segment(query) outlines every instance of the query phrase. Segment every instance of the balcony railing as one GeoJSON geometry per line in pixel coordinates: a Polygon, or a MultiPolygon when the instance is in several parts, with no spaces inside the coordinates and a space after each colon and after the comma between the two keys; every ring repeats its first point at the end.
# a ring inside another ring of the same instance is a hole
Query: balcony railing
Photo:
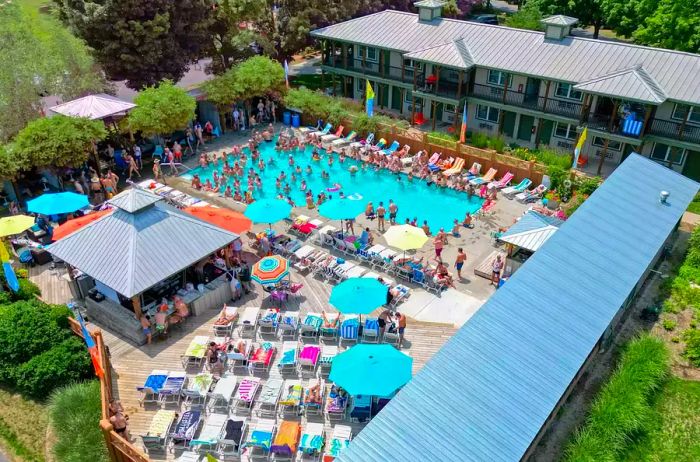
{"type": "Polygon", "coordinates": [[[681,123],[664,120],[660,120],[654,119],[649,125],[647,132],[648,134],[666,138],[700,144],[700,127],[687,124],[683,127],[681,123]]]}
{"type": "Polygon", "coordinates": [[[330,55],[323,62],[325,65],[364,74],[370,76],[382,77],[387,79],[400,81],[406,83],[414,83],[414,72],[417,72],[416,81],[419,82],[423,80],[423,73],[420,71],[415,71],[410,68],[404,68],[393,66],[388,66],[382,62],[381,68],[378,62],[352,58],[348,56],[346,59],[338,55],[334,56],[330,55]]]}
{"type": "Polygon", "coordinates": [[[511,91],[507,91],[504,99],[504,89],[501,87],[477,84],[475,84],[470,95],[477,98],[509,105],[516,106],[532,110],[549,113],[571,118],[578,118],[580,114],[582,105],[580,103],[558,100],[549,98],[545,102],[545,98],[537,95],[511,91]]]}
{"type": "Polygon", "coordinates": [[[611,119],[610,115],[591,114],[585,123],[591,129],[632,138],[638,139],[642,137],[643,121],[632,119],[627,119],[619,117],[614,117],[612,124],[610,123],[611,119]]]}
{"type": "Polygon", "coordinates": [[[417,79],[417,86],[416,90],[424,93],[451,98],[457,98],[458,92],[462,96],[466,96],[466,92],[467,84],[463,82],[461,91],[458,90],[459,84],[456,82],[441,80],[437,82],[430,82],[426,79],[423,79],[421,74],[419,81],[417,79]]]}

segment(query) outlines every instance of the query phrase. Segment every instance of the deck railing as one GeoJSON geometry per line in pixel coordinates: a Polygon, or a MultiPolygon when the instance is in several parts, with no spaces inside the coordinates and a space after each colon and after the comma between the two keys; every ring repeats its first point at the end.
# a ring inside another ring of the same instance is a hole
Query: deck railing
{"type": "Polygon", "coordinates": [[[687,142],[700,144],[700,127],[691,125],[687,123],[684,125],[678,122],[654,119],[649,125],[647,132],[651,135],[677,140],[687,141],[687,142]]]}
{"type": "Polygon", "coordinates": [[[490,85],[474,84],[470,96],[485,100],[499,103],[562,116],[577,119],[581,115],[582,104],[577,102],[551,98],[545,98],[539,95],[507,90],[504,98],[504,88],[490,85]]]}

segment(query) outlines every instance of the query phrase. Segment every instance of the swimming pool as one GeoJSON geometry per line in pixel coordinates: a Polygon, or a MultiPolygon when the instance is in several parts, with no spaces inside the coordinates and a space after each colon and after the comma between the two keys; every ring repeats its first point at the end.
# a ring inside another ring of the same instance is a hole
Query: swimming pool
{"type": "MultiPolygon", "coordinates": [[[[371,200],[376,208],[381,200],[387,209],[390,198],[398,205],[398,224],[417,216],[419,225],[426,219],[432,231],[442,227],[449,231],[455,218],[461,222],[467,212],[474,214],[481,207],[483,200],[475,196],[469,199],[465,193],[446,188],[439,188],[434,185],[428,186],[426,181],[415,179],[409,183],[404,174],[397,175],[386,170],[375,171],[373,167],[369,167],[365,170],[359,169],[360,162],[347,158],[342,165],[335,154],[333,166],[329,167],[325,153],[320,161],[312,161],[312,148],[308,146],[305,152],[297,152],[294,156],[295,164],[303,168],[295,184],[290,179],[293,168],[288,165],[288,154],[274,151],[274,142],[260,143],[259,150],[267,166],[261,174],[247,151],[248,159],[241,182],[242,193],[247,187],[247,171],[251,166],[260,174],[263,189],[254,191],[254,197],[274,197],[279,193],[276,188],[276,179],[284,169],[291,188],[289,195],[300,209],[305,207],[305,192],[300,190],[301,179],[305,180],[315,199],[321,191],[336,198],[340,191],[327,191],[338,185],[346,196],[354,195],[365,204],[371,200]],[[352,175],[348,169],[353,165],[358,167],[356,174],[352,175]],[[329,179],[323,179],[320,173],[324,170],[329,173],[329,179]],[[306,166],[311,166],[313,174],[307,175],[306,166]],[[272,158],[274,163],[268,162],[272,158]]],[[[215,168],[221,173],[224,164],[211,165],[206,168],[196,167],[181,176],[186,179],[191,179],[192,175],[199,174],[202,183],[211,178],[215,168]]],[[[233,189],[233,178],[228,181],[233,189]]]]}

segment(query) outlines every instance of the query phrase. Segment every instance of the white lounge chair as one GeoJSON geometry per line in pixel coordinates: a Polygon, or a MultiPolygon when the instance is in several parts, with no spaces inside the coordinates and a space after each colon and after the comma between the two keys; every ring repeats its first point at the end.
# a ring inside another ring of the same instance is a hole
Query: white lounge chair
{"type": "Polygon", "coordinates": [[[244,310],[239,322],[239,333],[241,337],[248,335],[254,337],[258,322],[260,314],[260,308],[256,307],[246,307],[244,310]]]}

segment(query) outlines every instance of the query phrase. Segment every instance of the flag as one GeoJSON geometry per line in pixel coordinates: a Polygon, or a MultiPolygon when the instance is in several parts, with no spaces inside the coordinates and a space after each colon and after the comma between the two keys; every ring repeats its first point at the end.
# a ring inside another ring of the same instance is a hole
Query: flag
{"type": "Polygon", "coordinates": [[[103,371],[99,361],[97,348],[95,343],[92,337],[87,329],[84,321],[82,317],[79,312],[76,310],[73,312],[81,327],[82,334],[83,336],[95,370],[95,374],[99,377],[103,377],[103,371]]]}
{"type": "Polygon", "coordinates": [[[368,117],[372,117],[373,115],[374,102],[375,94],[368,79],[366,82],[367,89],[366,90],[366,110],[368,117]]]}
{"type": "Polygon", "coordinates": [[[287,60],[285,60],[284,63],[284,71],[286,87],[289,88],[289,68],[287,60]]]}
{"type": "Polygon", "coordinates": [[[465,143],[466,139],[467,121],[467,105],[465,100],[462,121],[460,132],[459,142],[461,143],[465,143]]]}
{"type": "Polygon", "coordinates": [[[587,137],[587,127],[584,127],[584,129],[579,137],[579,139],[575,148],[573,165],[572,168],[576,168],[577,166],[579,157],[582,149],[587,137]]]}

